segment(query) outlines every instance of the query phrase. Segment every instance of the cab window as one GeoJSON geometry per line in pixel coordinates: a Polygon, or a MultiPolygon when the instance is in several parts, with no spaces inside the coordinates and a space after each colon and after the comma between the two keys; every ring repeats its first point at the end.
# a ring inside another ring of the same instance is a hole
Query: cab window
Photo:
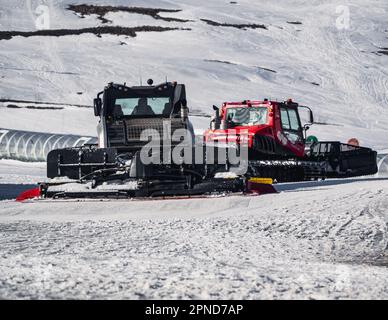
{"type": "Polygon", "coordinates": [[[300,128],[297,114],[295,110],[291,109],[289,109],[288,112],[290,123],[291,130],[300,130],[300,128]]]}
{"type": "Polygon", "coordinates": [[[281,116],[281,120],[282,128],[288,130],[290,129],[290,124],[288,114],[286,109],[282,108],[280,110],[281,116]]]}
{"type": "Polygon", "coordinates": [[[113,114],[118,114],[122,116],[132,116],[155,115],[161,115],[170,114],[171,110],[171,103],[169,97],[142,97],[140,98],[116,98],[115,100],[113,114]]]}
{"type": "Polygon", "coordinates": [[[298,117],[296,110],[284,108],[280,108],[280,111],[282,128],[286,130],[300,131],[301,130],[298,117]]]}

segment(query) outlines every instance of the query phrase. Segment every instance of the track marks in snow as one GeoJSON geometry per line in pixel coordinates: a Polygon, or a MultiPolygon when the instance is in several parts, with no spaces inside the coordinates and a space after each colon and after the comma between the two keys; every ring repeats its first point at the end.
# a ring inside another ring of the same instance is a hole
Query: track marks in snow
{"type": "MultiPolygon", "coordinates": [[[[287,225],[280,223],[275,224],[260,220],[231,218],[227,219],[184,220],[180,219],[160,221],[129,221],[53,223],[42,223],[16,222],[1,227],[0,295],[4,298],[183,298],[281,298],[296,297],[301,298],[332,297],[339,293],[346,297],[365,297],[365,293],[359,292],[360,285],[353,291],[354,282],[347,280],[340,292],[336,292],[337,276],[345,267],[347,279],[359,277],[358,282],[365,286],[366,277],[360,277],[360,272],[363,268],[322,262],[322,248],[314,245],[314,241],[293,240],[286,237],[287,225]]],[[[383,297],[387,295],[382,282],[367,294],[383,297]]],[[[368,277],[373,280],[382,279],[376,267],[368,277]]]]}
{"type": "Polygon", "coordinates": [[[254,197],[234,197],[184,200],[146,201],[34,203],[18,204],[3,201],[0,211],[0,296],[4,298],[215,298],[223,299],[294,298],[388,298],[388,271],[386,267],[387,225],[387,186],[385,180],[361,180],[350,183],[318,183],[314,188],[309,182],[303,190],[298,183],[295,192],[289,189],[279,194],[254,197]]]}

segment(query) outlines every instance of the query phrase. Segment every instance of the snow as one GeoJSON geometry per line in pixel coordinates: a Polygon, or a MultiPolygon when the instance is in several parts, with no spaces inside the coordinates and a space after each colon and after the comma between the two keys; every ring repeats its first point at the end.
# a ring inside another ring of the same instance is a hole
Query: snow
{"type": "MultiPolygon", "coordinates": [[[[367,178],[284,184],[276,185],[280,193],[262,196],[240,196],[169,200],[65,201],[32,201],[24,203],[0,200],[0,298],[35,299],[114,298],[155,299],[188,298],[208,299],[388,299],[387,266],[388,179],[382,175],[367,178]]],[[[374,53],[387,45],[386,13],[388,8],[385,0],[357,0],[344,4],[350,8],[350,29],[336,29],[338,1],[322,1],[284,0],[280,2],[238,0],[236,5],[224,0],[183,0],[178,2],[159,0],[133,0],[130,6],[181,9],[178,13],[161,13],[162,16],[193,20],[185,23],[156,20],[148,16],[118,12],[106,14],[112,25],[131,26],[149,25],[192,29],[163,32],[137,33],[136,37],[85,34],[61,37],[15,37],[10,40],[0,40],[0,99],[8,99],[60,103],[55,110],[26,108],[32,103],[0,102],[0,128],[95,136],[97,121],[91,109],[67,105],[91,105],[94,97],[110,81],[133,85],[152,77],[155,83],[164,81],[166,77],[186,84],[191,113],[210,114],[212,105],[228,101],[268,98],[282,100],[290,98],[312,108],[317,122],[308,132],[323,140],[347,140],[355,136],[362,145],[386,152],[388,119],[388,57],[374,53]],[[201,18],[223,23],[263,23],[268,29],[240,29],[207,25],[201,18]],[[8,108],[9,103],[22,108],[8,108]],[[298,25],[286,22],[301,21],[298,25]]],[[[46,179],[46,164],[0,160],[0,182],[3,186],[35,184],[46,179]]],[[[36,15],[25,5],[33,1],[0,1],[0,31],[33,31],[36,15]]],[[[95,27],[101,24],[96,15],[80,17],[64,8],[74,0],[48,0],[50,11],[50,29],[95,27]]],[[[195,115],[191,118],[197,135],[208,127],[210,118],[195,115]]],[[[95,1],[83,0],[86,4],[129,5],[123,0],[95,1]]]]}
{"type": "Polygon", "coordinates": [[[97,136],[96,129],[98,122],[97,118],[94,117],[92,109],[72,107],[64,107],[64,109],[49,110],[29,109],[22,108],[17,109],[2,107],[0,103],[0,111],[2,115],[0,122],[0,128],[38,132],[43,132],[63,134],[69,134],[89,136],[97,136]]]}
{"type": "Polygon", "coordinates": [[[354,298],[359,299],[386,299],[388,295],[388,270],[386,266],[388,187],[388,180],[355,179],[279,185],[281,194],[245,197],[237,196],[206,199],[130,201],[74,201],[16,203],[5,200],[0,207],[1,245],[0,276],[1,281],[0,296],[4,298],[85,298],[89,299],[110,298],[153,299],[157,298],[238,299],[283,299],[287,298],[312,299],[354,298]]]}
{"type": "Polygon", "coordinates": [[[48,191],[53,192],[85,192],[108,191],[114,191],[118,190],[122,191],[129,190],[135,190],[139,187],[137,181],[125,181],[118,183],[119,181],[108,183],[106,182],[92,189],[92,183],[90,182],[81,184],[79,183],[68,183],[50,186],[49,185],[48,191]]]}
{"type": "Polygon", "coordinates": [[[46,175],[46,163],[34,162],[23,162],[14,160],[4,159],[0,159],[0,184],[35,184],[47,180],[46,175]]]}

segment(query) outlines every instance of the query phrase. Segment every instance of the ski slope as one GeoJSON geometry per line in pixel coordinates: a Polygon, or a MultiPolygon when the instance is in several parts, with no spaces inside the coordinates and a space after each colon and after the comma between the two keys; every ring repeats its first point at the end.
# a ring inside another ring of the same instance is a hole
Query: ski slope
{"type": "Polygon", "coordinates": [[[37,202],[26,203],[2,202],[0,208],[1,246],[0,273],[0,294],[1,298],[36,299],[80,299],[121,298],[140,299],[210,299],[388,299],[387,236],[388,180],[355,179],[351,181],[330,181],[310,183],[296,183],[279,185],[280,194],[245,197],[238,196],[204,199],[131,201],[37,202]]]}
{"type": "MultiPolygon", "coordinates": [[[[93,28],[102,25],[128,27],[148,26],[180,29],[160,32],[137,32],[135,36],[84,33],[79,35],[14,37],[0,41],[0,128],[95,136],[97,121],[90,106],[95,95],[110,81],[133,85],[152,77],[156,83],[173,79],[186,84],[190,110],[196,114],[208,114],[213,104],[218,105],[224,101],[268,98],[282,100],[290,98],[312,108],[317,122],[309,131],[321,140],[346,140],[356,136],[362,145],[381,150],[388,150],[388,55],[377,53],[387,47],[388,30],[386,25],[388,5],[384,0],[356,0],[351,2],[287,0],[278,2],[237,0],[236,4],[222,0],[184,0],[180,1],[154,0],[114,0],[98,1],[46,0],[49,7],[51,30],[93,28]],[[104,24],[97,14],[80,15],[66,9],[68,5],[80,3],[119,6],[177,9],[182,11],[158,13],[164,19],[122,11],[109,12],[102,18],[110,20],[104,24]],[[345,5],[350,9],[350,29],[339,30],[336,26],[337,5],[345,5]],[[212,25],[203,20],[226,24],[262,24],[266,27],[254,29],[212,25]]],[[[387,256],[388,180],[382,175],[374,177],[278,185],[279,194],[254,197],[237,196],[202,199],[137,201],[29,202],[0,201],[0,298],[34,299],[113,298],[152,299],[156,298],[241,299],[388,299],[387,256]]],[[[0,1],[0,39],[3,31],[36,31],[34,9],[39,1],[0,1]]],[[[32,184],[45,179],[45,164],[0,159],[0,178],[1,190],[32,184]]],[[[209,118],[195,115],[192,119],[197,135],[208,127],[209,118]]]]}

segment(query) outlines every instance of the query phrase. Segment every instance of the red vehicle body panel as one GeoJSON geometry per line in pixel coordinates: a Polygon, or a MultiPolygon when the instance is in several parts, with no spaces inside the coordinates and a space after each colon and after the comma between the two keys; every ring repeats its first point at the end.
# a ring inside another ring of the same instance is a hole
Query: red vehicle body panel
{"type": "MultiPolygon", "coordinates": [[[[217,129],[215,130],[209,129],[204,132],[204,139],[205,143],[210,143],[214,142],[223,143],[240,143],[240,135],[248,134],[248,148],[253,148],[253,141],[255,136],[265,136],[274,140],[276,144],[286,150],[291,154],[298,158],[302,158],[304,155],[304,151],[305,147],[303,138],[302,129],[301,128],[299,134],[301,138],[297,141],[293,141],[282,128],[281,122],[280,107],[293,108],[298,114],[297,103],[290,106],[273,101],[246,101],[242,102],[225,102],[220,109],[220,116],[221,120],[225,120],[228,107],[229,108],[233,108],[266,107],[268,111],[267,114],[267,120],[265,124],[255,125],[234,126],[228,129],[217,129]]],[[[299,125],[300,124],[299,115],[298,116],[299,125]]]]}

